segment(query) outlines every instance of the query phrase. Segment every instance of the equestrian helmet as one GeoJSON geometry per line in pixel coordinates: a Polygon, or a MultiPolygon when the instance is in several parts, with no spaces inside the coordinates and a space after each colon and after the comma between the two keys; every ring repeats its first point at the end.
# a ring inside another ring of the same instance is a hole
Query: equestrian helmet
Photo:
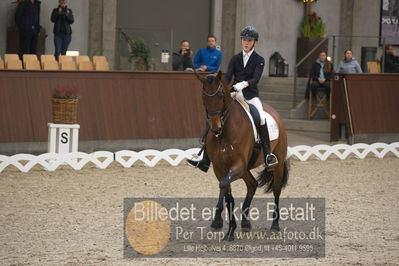
{"type": "Polygon", "coordinates": [[[242,30],[240,34],[240,38],[246,38],[253,39],[257,41],[259,37],[259,33],[257,31],[255,27],[251,26],[247,26],[242,30]]]}

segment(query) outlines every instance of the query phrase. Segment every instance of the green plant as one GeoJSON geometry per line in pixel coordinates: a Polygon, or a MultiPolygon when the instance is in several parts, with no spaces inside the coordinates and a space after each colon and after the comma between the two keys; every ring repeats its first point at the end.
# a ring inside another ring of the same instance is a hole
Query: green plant
{"type": "Polygon", "coordinates": [[[136,61],[134,62],[139,62],[143,64],[145,70],[149,70],[150,69],[151,51],[149,47],[143,40],[140,39],[129,42],[129,47],[130,53],[129,62],[136,61]]]}
{"type": "Polygon", "coordinates": [[[311,13],[311,14],[304,18],[304,21],[302,26],[301,31],[303,37],[323,37],[325,33],[325,24],[322,20],[320,16],[319,16],[314,12],[311,13]]]}

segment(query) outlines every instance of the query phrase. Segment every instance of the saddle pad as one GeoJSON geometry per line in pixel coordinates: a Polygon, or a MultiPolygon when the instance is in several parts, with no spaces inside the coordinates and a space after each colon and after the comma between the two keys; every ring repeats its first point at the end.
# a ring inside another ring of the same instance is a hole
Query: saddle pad
{"type": "MultiPolygon", "coordinates": [[[[270,141],[278,139],[279,135],[278,125],[277,124],[275,120],[269,113],[265,112],[266,114],[266,120],[268,128],[269,133],[270,141]]],[[[235,96],[237,100],[246,112],[246,113],[250,120],[253,129],[254,137],[257,143],[259,141],[260,137],[258,133],[254,122],[249,110],[249,107],[242,95],[237,94],[236,96],[235,96]]]]}

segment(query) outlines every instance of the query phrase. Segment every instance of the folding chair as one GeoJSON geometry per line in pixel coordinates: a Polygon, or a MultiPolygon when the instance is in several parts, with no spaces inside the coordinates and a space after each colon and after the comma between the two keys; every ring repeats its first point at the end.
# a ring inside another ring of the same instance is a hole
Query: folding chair
{"type": "Polygon", "coordinates": [[[63,70],[77,70],[76,67],[76,65],[74,61],[64,61],[60,62],[60,69],[63,70]]]}
{"type": "Polygon", "coordinates": [[[95,70],[100,71],[107,71],[111,70],[109,69],[109,65],[108,62],[104,61],[106,62],[101,61],[97,61],[95,64],[95,70]]]}
{"type": "Polygon", "coordinates": [[[55,61],[46,61],[42,62],[42,66],[43,70],[59,70],[59,66],[57,61],[53,60],[55,61]]]}
{"type": "Polygon", "coordinates": [[[77,56],[76,59],[76,63],[79,64],[81,62],[90,62],[90,58],[87,56],[77,56]]]}
{"type": "Polygon", "coordinates": [[[29,61],[38,61],[37,55],[35,54],[23,54],[23,64],[26,69],[26,63],[29,61]]]}
{"type": "Polygon", "coordinates": [[[4,60],[7,65],[8,60],[9,61],[20,60],[19,56],[17,55],[19,54],[5,54],[4,56],[4,60]]]}
{"type": "Polygon", "coordinates": [[[106,57],[104,56],[93,56],[93,62],[95,66],[98,62],[108,62],[106,57]]]}
{"type": "Polygon", "coordinates": [[[332,94],[332,83],[330,83],[330,91],[329,100],[328,98],[324,88],[322,87],[318,87],[316,91],[315,99],[312,98],[314,98],[313,93],[311,89],[309,89],[308,113],[308,120],[311,120],[316,113],[318,109],[320,109],[324,110],[330,120],[331,118],[332,94]]]}
{"type": "Polygon", "coordinates": [[[26,61],[25,65],[25,69],[28,70],[41,70],[40,62],[37,60],[30,60],[26,61]]]}
{"type": "Polygon", "coordinates": [[[22,65],[22,61],[20,60],[11,60],[6,62],[6,69],[13,70],[21,70],[23,69],[22,65]]]}
{"type": "Polygon", "coordinates": [[[73,58],[72,56],[60,55],[59,57],[59,61],[60,63],[68,61],[69,62],[73,62],[73,58]]]}
{"type": "Polygon", "coordinates": [[[78,63],[78,70],[94,70],[93,65],[90,61],[82,61],[78,63]]]}
{"type": "MultiPolygon", "coordinates": [[[[50,54],[44,54],[46,55],[41,55],[41,65],[44,70],[44,63],[50,61],[56,61],[55,56],[50,54]]],[[[58,64],[57,65],[58,67],[58,64]]]]}

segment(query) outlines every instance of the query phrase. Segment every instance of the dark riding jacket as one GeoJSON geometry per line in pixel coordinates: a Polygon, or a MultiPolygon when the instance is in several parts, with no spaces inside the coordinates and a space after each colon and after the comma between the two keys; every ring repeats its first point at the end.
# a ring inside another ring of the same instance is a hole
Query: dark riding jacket
{"type": "Polygon", "coordinates": [[[20,2],[17,7],[15,17],[15,19],[16,25],[20,28],[18,29],[28,31],[33,30],[37,34],[40,30],[40,9],[41,1],[36,0],[33,4],[30,0],[25,0],[27,1],[20,2]]]}
{"type": "Polygon", "coordinates": [[[243,55],[242,50],[241,52],[233,56],[230,61],[227,72],[225,76],[225,80],[228,84],[234,75],[234,80],[233,84],[243,81],[247,81],[249,85],[245,88],[242,92],[246,100],[249,100],[255,97],[259,97],[259,93],[257,85],[260,80],[262,76],[263,71],[265,62],[264,58],[258,54],[254,50],[252,53],[245,67],[243,61],[243,55]]]}
{"type": "Polygon", "coordinates": [[[72,34],[72,29],[70,25],[74,23],[74,17],[71,9],[67,8],[63,8],[61,14],[58,10],[59,6],[58,8],[54,8],[51,15],[51,20],[54,24],[53,33],[56,35],[62,33],[69,35],[72,34]]]}
{"type": "MultiPolygon", "coordinates": [[[[322,67],[320,63],[316,61],[312,66],[312,67],[310,71],[310,77],[312,80],[316,80],[320,77],[320,73],[321,67],[322,67]]],[[[324,75],[326,80],[328,81],[331,79],[333,71],[333,66],[330,61],[325,61],[325,63],[323,69],[324,75]]]]}

